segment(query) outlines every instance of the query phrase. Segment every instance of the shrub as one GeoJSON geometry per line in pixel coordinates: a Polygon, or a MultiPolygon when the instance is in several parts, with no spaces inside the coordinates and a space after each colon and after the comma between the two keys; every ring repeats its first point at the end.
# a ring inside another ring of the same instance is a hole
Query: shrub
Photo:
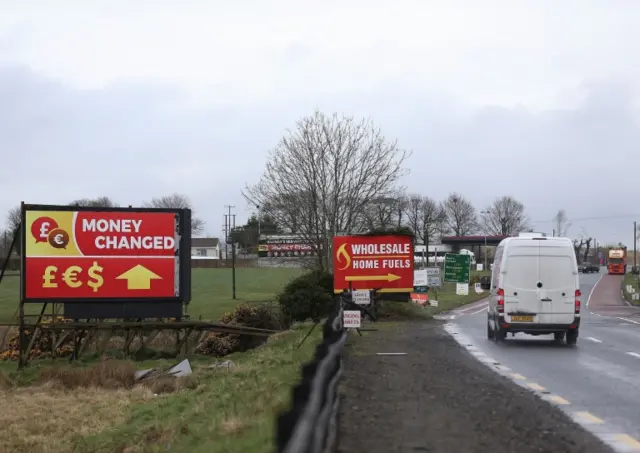
{"type": "Polygon", "coordinates": [[[303,321],[309,319],[318,319],[327,315],[332,307],[334,295],[333,292],[333,276],[329,273],[316,270],[304,274],[289,282],[281,293],[277,297],[278,302],[286,324],[296,321],[303,321]]]}
{"type": "Polygon", "coordinates": [[[476,283],[480,283],[480,276],[476,275],[474,275],[470,277],[470,280],[469,285],[471,286],[475,284],[476,283]]]}
{"type": "MultiPolygon", "coordinates": [[[[246,351],[262,344],[266,341],[266,337],[262,336],[238,335],[218,332],[209,333],[201,342],[196,349],[197,353],[209,356],[220,357],[236,352],[246,351]]],[[[272,330],[278,330],[282,328],[282,324],[279,316],[271,310],[269,306],[265,304],[248,304],[244,303],[238,305],[234,312],[226,313],[220,318],[220,323],[272,330]]]]}

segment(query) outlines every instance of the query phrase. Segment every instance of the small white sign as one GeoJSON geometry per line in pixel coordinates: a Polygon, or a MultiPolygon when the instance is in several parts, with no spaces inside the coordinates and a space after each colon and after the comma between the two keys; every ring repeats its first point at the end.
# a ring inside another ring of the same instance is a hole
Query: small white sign
{"type": "Polygon", "coordinates": [[[483,271],[484,269],[484,268],[483,264],[478,263],[477,265],[476,263],[476,267],[477,271],[483,271]]]}
{"type": "Polygon", "coordinates": [[[457,283],[456,286],[456,294],[459,295],[468,295],[469,293],[469,284],[467,283],[457,283]]]}
{"type": "Polygon", "coordinates": [[[428,285],[426,286],[433,287],[440,287],[441,285],[441,281],[440,276],[429,276],[428,279],[428,285]]]}
{"type": "Polygon", "coordinates": [[[428,274],[426,269],[421,269],[423,270],[414,270],[414,284],[413,282],[414,287],[428,286],[428,274]]]}
{"type": "Polygon", "coordinates": [[[356,290],[352,291],[352,298],[354,303],[360,305],[370,305],[371,301],[370,296],[370,292],[367,290],[356,290]]]}
{"type": "Polygon", "coordinates": [[[358,310],[345,310],[343,313],[343,323],[345,328],[361,328],[361,312],[358,310]]]}
{"type": "Polygon", "coordinates": [[[429,303],[429,305],[434,307],[438,307],[438,301],[436,300],[430,300],[429,303]]]}
{"type": "Polygon", "coordinates": [[[474,285],[474,289],[477,294],[479,294],[483,293],[483,290],[480,283],[475,283],[474,285]]]}
{"type": "Polygon", "coordinates": [[[423,270],[426,271],[426,272],[428,276],[439,276],[440,274],[440,268],[436,267],[430,267],[423,270]]]}
{"type": "Polygon", "coordinates": [[[626,291],[629,293],[633,292],[631,290],[631,285],[626,285],[626,291]]]}
{"type": "Polygon", "coordinates": [[[640,300],[640,294],[636,293],[632,294],[632,300],[640,300]]]}

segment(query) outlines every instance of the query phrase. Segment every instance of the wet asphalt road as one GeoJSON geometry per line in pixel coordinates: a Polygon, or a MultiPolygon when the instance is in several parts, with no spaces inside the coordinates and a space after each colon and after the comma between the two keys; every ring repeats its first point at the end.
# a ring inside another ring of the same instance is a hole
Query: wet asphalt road
{"type": "Polygon", "coordinates": [[[476,354],[498,364],[497,368],[508,367],[507,376],[532,389],[559,407],[587,429],[615,446],[620,451],[640,451],[640,308],[631,307],[620,299],[621,276],[608,276],[603,273],[581,275],[581,287],[583,303],[581,327],[577,346],[571,347],[554,342],[552,336],[509,335],[505,343],[497,344],[486,338],[487,303],[483,301],[452,313],[446,328],[476,354]]]}

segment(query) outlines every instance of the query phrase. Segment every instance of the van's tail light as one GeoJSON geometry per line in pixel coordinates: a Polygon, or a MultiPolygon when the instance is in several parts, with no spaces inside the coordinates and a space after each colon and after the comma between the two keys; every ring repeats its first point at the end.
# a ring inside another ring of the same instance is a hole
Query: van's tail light
{"type": "Polygon", "coordinates": [[[576,289],[575,292],[575,314],[579,314],[580,313],[581,305],[580,296],[581,298],[581,291],[578,289],[576,289]]]}
{"type": "Polygon", "coordinates": [[[505,304],[504,297],[504,290],[500,287],[497,291],[497,309],[499,313],[504,313],[504,302],[505,304]]]}

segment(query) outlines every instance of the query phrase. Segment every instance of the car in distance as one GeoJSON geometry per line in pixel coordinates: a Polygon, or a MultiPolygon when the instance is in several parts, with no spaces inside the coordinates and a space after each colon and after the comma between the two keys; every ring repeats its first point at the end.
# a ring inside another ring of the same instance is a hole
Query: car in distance
{"type": "Polygon", "coordinates": [[[586,266],[586,271],[588,272],[599,273],[600,271],[600,266],[596,264],[591,263],[587,263],[586,266]]]}
{"type": "Polygon", "coordinates": [[[583,263],[578,266],[578,271],[581,273],[599,273],[600,271],[600,266],[592,263],[583,263]]]}

